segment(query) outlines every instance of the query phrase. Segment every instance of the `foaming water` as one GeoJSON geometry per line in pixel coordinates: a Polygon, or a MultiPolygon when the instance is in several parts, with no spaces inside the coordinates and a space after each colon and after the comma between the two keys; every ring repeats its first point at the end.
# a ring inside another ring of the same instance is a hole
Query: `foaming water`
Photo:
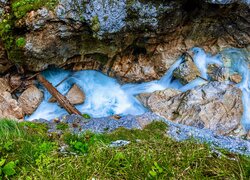
{"type": "Polygon", "coordinates": [[[228,74],[232,74],[236,72],[241,75],[242,79],[240,83],[236,85],[237,87],[241,89],[242,93],[242,101],[244,110],[243,113],[241,121],[246,131],[250,130],[250,79],[249,74],[249,57],[250,59],[249,53],[238,49],[227,49],[222,52],[224,56],[224,65],[226,69],[227,67],[228,73],[228,74]]]}
{"type": "MultiPolygon", "coordinates": [[[[235,86],[242,90],[242,100],[244,108],[244,112],[242,118],[242,123],[246,130],[250,130],[250,87],[249,82],[250,78],[249,69],[249,52],[244,52],[238,49],[228,49],[215,56],[212,56],[200,48],[194,47],[196,48],[191,49],[194,54],[193,60],[201,74],[201,76],[184,86],[177,80],[173,79],[173,72],[184,60],[181,56],[169,69],[163,77],[159,80],[137,84],[130,83],[122,85],[116,80],[101,73],[101,72],[90,70],[78,71],[76,72],[58,69],[53,69],[43,72],[44,77],[50,82],[64,95],[69,91],[73,84],[77,84],[82,89],[86,96],[85,102],[81,105],[77,105],[76,107],[80,112],[89,114],[93,117],[103,117],[116,114],[123,115],[139,115],[144,113],[148,110],[137,100],[135,96],[142,93],[150,93],[159,90],[163,90],[167,88],[171,88],[179,90],[183,92],[207,83],[210,78],[206,71],[209,64],[216,64],[227,70],[227,74],[239,73],[242,77],[242,81],[235,86]]],[[[52,119],[56,117],[62,116],[68,113],[56,103],[50,103],[49,100],[51,96],[47,90],[42,86],[38,86],[44,91],[44,100],[33,114],[25,119],[29,120],[42,118],[47,119],[52,119]]]]}
{"type": "Polygon", "coordinates": [[[217,64],[221,66],[223,65],[223,63],[220,55],[212,56],[208,53],[209,54],[204,53],[206,52],[200,48],[194,47],[196,48],[192,48],[193,54],[194,52],[194,57],[193,59],[195,64],[199,70],[201,74],[201,77],[205,79],[209,79],[208,77],[207,70],[207,66],[210,64],[217,64]]]}
{"type": "MultiPolygon", "coordinates": [[[[135,114],[133,115],[143,114],[146,110],[138,101],[134,96],[129,95],[126,91],[122,89],[120,84],[116,80],[96,71],[90,70],[74,72],[67,71],[63,70],[54,69],[43,72],[43,74],[46,79],[51,82],[54,86],[63,81],[59,86],[57,86],[58,91],[65,95],[67,91],[71,88],[73,84],[77,84],[85,93],[86,97],[84,104],[75,106],[80,112],[89,114],[93,117],[102,117],[111,115],[116,114],[135,114]],[[65,80],[63,79],[68,78],[65,80]]],[[[50,103],[49,100],[51,96],[47,90],[42,87],[45,96],[44,100],[35,112],[30,116],[26,118],[29,120],[42,118],[47,119],[51,119],[67,114],[67,112],[56,103],[50,103]]]]}

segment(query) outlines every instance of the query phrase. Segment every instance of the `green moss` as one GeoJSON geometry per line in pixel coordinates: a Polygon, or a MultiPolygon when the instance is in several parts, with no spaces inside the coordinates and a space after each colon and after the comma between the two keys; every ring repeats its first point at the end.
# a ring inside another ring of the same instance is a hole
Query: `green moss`
{"type": "Polygon", "coordinates": [[[2,14],[2,21],[0,21],[0,37],[4,44],[5,48],[7,52],[8,58],[10,60],[16,64],[22,64],[23,62],[23,58],[24,56],[22,48],[24,47],[26,43],[24,38],[20,36],[20,32],[19,28],[18,31],[15,26],[15,22],[26,15],[29,11],[36,10],[42,7],[46,7],[50,9],[54,8],[58,2],[58,0],[14,0],[12,1],[11,2],[11,12],[6,14],[2,14]]]}
{"type": "Polygon", "coordinates": [[[16,18],[20,19],[21,18],[26,15],[29,11],[36,10],[44,6],[50,9],[52,9],[57,5],[58,1],[59,0],[15,0],[15,1],[11,3],[12,10],[16,18]]]}
{"type": "Polygon", "coordinates": [[[17,47],[21,48],[25,46],[26,42],[25,38],[21,37],[17,39],[16,38],[16,43],[17,47]]]}
{"type": "Polygon", "coordinates": [[[99,16],[94,16],[93,18],[92,16],[91,23],[91,28],[94,32],[98,32],[100,29],[100,23],[98,17],[99,16]]]}

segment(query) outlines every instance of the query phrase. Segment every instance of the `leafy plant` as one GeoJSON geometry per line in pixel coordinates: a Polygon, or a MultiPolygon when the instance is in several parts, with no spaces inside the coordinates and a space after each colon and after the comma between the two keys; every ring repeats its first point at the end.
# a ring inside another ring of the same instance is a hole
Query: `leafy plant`
{"type": "Polygon", "coordinates": [[[90,115],[85,113],[86,114],[82,114],[82,118],[83,117],[86,119],[91,119],[91,116],[90,115]]]}
{"type": "Polygon", "coordinates": [[[149,175],[152,177],[156,177],[160,174],[163,173],[163,169],[159,166],[157,162],[154,162],[154,164],[149,172],[149,175]]]}
{"type": "Polygon", "coordinates": [[[0,178],[1,176],[5,176],[7,177],[12,176],[16,174],[16,165],[19,161],[18,160],[14,162],[15,161],[11,161],[6,163],[6,159],[1,159],[0,162],[0,178]]]}
{"type": "Polygon", "coordinates": [[[25,46],[26,42],[25,38],[21,37],[16,40],[16,45],[20,48],[25,46]]]}

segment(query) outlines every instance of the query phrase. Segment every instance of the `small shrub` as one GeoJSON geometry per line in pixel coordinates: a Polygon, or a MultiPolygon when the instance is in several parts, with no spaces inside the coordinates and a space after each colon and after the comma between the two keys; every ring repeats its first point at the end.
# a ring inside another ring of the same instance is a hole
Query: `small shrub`
{"type": "Polygon", "coordinates": [[[83,117],[86,119],[91,119],[91,116],[88,114],[82,114],[82,118],[83,117]]]}
{"type": "Polygon", "coordinates": [[[0,180],[1,178],[1,177],[5,176],[6,177],[12,176],[16,174],[16,163],[17,165],[18,161],[13,162],[15,161],[6,162],[6,159],[1,159],[0,162],[0,180]]]}
{"type": "Polygon", "coordinates": [[[17,39],[16,42],[17,47],[21,48],[25,46],[26,42],[25,38],[21,37],[17,39]]]}

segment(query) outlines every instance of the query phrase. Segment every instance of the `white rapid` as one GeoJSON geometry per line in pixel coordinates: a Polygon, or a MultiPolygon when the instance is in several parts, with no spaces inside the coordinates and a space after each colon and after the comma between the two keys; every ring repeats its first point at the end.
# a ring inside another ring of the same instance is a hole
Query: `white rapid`
{"type": "MultiPolygon", "coordinates": [[[[148,93],[169,88],[177,89],[184,92],[200,85],[207,83],[210,79],[207,73],[207,68],[209,64],[216,64],[226,69],[228,74],[231,74],[236,72],[242,76],[242,82],[236,85],[236,86],[242,90],[242,99],[244,107],[244,112],[242,118],[242,122],[245,128],[248,130],[250,129],[250,102],[249,79],[250,81],[248,65],[249,52],[244,54],[240,49],[228,49],[222,52],[224,59],[222,60],[221,54],[214,56],[212,56],[200,48],[196,47],[191,49],[192,53],[194,53],[193,59],[195,64],[201,73],[201,78],[196,79],[184,86],[173,78],[173,72],[183,61],[182,57],[177,60],[160,80],[136,84],[131,83],[122,85],[118,83],[118,81],[105,75],[100,72],[91,70],[87,70],[75,72],[58,69],[53,69],[43,72],[43,74],[47,80],[51,82],[64,96],[72,86],[73,84],[77,84],[84,92],[86,96],[84,104],[75,106],[80,112],[89,114],[93,117],[103,117],[116,114],[123,115],[137,115],[142,114],[148,110],[137,100],[135,96],[141,93],[148,93]]],[[[56,103],[52,103],[48,102],[51,96],[44,87],[40,86],[43,91],[45,96],[44,100],[33,114],[25,119],[29,120],[42,118],[47,119],[52,119],[67,114],[65,110],[56,103]]]]}

